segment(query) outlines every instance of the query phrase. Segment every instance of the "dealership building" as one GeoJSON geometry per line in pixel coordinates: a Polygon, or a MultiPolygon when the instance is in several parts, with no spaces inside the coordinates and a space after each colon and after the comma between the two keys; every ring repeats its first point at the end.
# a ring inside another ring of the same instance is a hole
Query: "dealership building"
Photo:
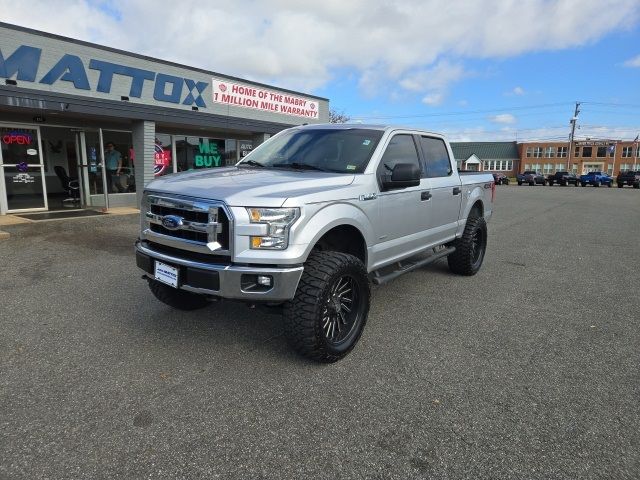
{"type": "Polygon", "coordinates": [[[0,214],[88,207],[136,206],[143,186],[157,176],[175,172],[234,164],[254,147],[289,126],[330,121],[328,99],[248,81],[234,77],[4,23],[0,24],[0,169],[0,214]]]}

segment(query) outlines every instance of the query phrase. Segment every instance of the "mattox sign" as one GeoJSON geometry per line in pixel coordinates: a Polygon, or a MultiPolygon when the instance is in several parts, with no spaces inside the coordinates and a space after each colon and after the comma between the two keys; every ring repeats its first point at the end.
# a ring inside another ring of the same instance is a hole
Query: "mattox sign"
{"type": "Polygon", "coordinates": [[[80,91],[93,91],[110,94],[114,80],[121,82],[129,82],[128,97],[141,98],[145,90],[155,101],[207,108],[202,96],[209,84],[205,82],[135,67],[113,63],[94,58],[89,59],[88,63],[77,55],[67,54],[60,55],[52,66],[43,72],[40,65],[43,52],[41,48],[26,45],[22,45],[9,54],[0,50],[0,78],[15,78],[20,81],[51,85],[63,83],[80,91]],[[89,80],[91,72],[97,74],[97,80],[94,85],[89,80]]]}
{"type": "Polygon", "coordinates": [[[251,86],[241,85],[212,78],[213,102],[282,114],[314,119],[318,119],[318,102],[284,93],[251,86]]]}

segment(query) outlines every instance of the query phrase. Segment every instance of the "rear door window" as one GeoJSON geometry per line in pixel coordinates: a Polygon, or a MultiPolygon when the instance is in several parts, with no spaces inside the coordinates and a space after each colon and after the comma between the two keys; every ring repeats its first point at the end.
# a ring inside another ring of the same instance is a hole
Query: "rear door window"
{"type": "Polygon", "coordinates": [[[422,136],[420,138],[422,148],[426,163],[426,176],[431,178],[436,177],[445,177],[451,175],[452,172],[450,158],[445,144],[442,139],[422,136]]]}

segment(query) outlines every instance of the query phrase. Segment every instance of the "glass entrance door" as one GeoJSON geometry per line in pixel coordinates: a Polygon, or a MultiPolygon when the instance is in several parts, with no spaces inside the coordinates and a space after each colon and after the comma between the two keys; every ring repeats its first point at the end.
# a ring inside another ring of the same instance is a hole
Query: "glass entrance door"
{"type": "Polygon", "coordinates": [[[2,190],[0,190],[0,206],[2,211],[11,212],[47,210],[46,184],[42,157],[40,133],[38,127],[24,127],[7,125],[0,127],[0,142],[1,146],[0,163],[0,171],[2,175],[2,190]]]}

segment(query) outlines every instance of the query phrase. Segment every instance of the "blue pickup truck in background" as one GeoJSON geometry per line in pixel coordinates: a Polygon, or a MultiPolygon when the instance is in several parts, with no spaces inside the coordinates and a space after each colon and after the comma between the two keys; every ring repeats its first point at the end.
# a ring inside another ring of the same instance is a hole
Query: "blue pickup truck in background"
{"type": "Polygon", "coordinates": [[[606,174],[599,171],[594,171],[580,176],[580,186],[584,187],[589,184],[595,187],[599,187],[601,185],[605,185],[611,188],[613,183],[613,178],[606,174]]]}

